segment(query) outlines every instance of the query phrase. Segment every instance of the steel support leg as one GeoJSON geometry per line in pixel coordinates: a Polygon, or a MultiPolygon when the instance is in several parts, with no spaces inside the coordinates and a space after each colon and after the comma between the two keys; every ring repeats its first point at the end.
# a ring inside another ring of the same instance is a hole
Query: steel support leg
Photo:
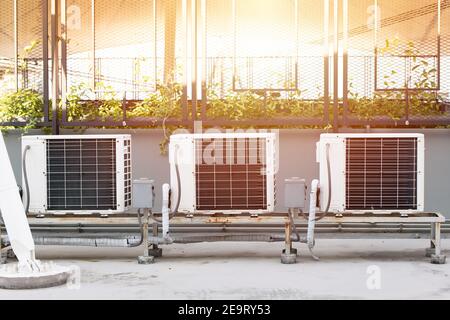
{"type": "Polygon", "coordinates": [[[149,248],[148,230],[149,210],[150,209],[144,209],[143,231],[143,237],[144,255],[138,257],[138,263],[141,264],[150,264],[154,262],[154,256],[150,256],[148,248],[149,248]]]}
{"type": "Polygon", "coordinates": [[[281,257],[281,263],[286,264],[292,264],[296,263],[296,261],[297,253],[293,250],[292,245],[292,239],[291,234],[292,228],[291,223],[289,218],[288,218],[285,224],[285,248],[282,252],[281,257]]]}
{"type": "Polygon", "coordinates": [[[431,263],[436,264],[445,264],[446,260],[446,256],[441,254],[441,238],[440,234],[441,228],[441,223],[437,222],[435,223],[434,224],[434,236],[431,240],[431,245],[433,249],[434,246],[434,252],[431,256],[431,263]]]}
{"type": "Polygon", "coordinates": [[[435,254],[435,240],[434,242],[436,231],[435,233],[436,227],[436,223],[431,223],[430,230],[430,247],[428,248],[426,248],[426,257],[431,257],[432,254],[435,254]]]}
{"type": "MultiPolygon", "coordinates": [[[[148,254],[156,258],[157,257],[162,257],[162,248],[158,248],[160,247],[156,244],[152,244],[151,246],[152,247],[148,249],[148,254]]],[[[157,237],[158,235],[158,225],[157,223],[153,223],[152,226],[152,233],[154,237],[157,237]]]]}

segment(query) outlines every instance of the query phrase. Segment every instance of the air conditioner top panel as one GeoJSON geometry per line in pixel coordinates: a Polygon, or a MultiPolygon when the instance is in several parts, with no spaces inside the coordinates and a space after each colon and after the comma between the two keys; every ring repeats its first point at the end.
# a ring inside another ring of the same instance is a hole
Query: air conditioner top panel
{"type": "Polygon", "coordinates": [[[125,139],[130,139],[132,135],[124,134],[104,134],[102,135],[47,135],[23,136],[22,139],[25,140],[37,140],[64,139],[110,139],[114,138],[125,139]]]}
{"type": "Polygon", "coordinates": [[[335,134],[329,133],[325,133],[320,135],[321,139],[345,138],[375,138],[373,137],[382,138],[423,138],[425,134],[417,133],[343,133],[335,134]]]}
{"type": "Polygon", "coordinates": [[[232,138],[274,138],[276,133],[256,133],[254,132],[250,133],[240,132],[238,133],[206,133],[184,134],[175,134],[171,136],[171,139],[175,139],[179,140],[186,139],[209,139],[232,138]]]}

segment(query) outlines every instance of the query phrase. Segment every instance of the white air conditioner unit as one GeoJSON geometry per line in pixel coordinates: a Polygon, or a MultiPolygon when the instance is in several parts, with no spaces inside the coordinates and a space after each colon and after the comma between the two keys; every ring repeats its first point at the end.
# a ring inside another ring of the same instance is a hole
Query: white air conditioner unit
{"type": "Polygon", "coordinates": [[[64,214],[68,213],[81,214],[89,214],[98,213],[102,214],[121,213],[127,210],[131,205],[131,135],[60,135],[58,136],[23,136],[22,141],[22,149],[25,154],[25,167],[27,174],[23,174],[23,186],[28,182],[30,194],[30,201],[29,212],[42,214],[47,213],[64,214]]]}
{"type": "Polygon", "coordinates": [[[172,194],[171,199],[172,211],[175,207],[180,193],[178,212],[211,214],[219,212],[235,214],[242,213],[249,213],[253,214],[273,212],[275,204],[275,173],[277,137],[275,133],[211,133],[207,134],[179,134],[171,136],[169,149],[171,185],[172,194]],[[176,172],[178,167],[179,177],[176,172]]]}
{"type": "Polygon", "coordinates": [[[329,212],[343,212],[362,213],[366,212],[383,213],[416,213],[424,210],[424,134],[375,134],[322,134],[317,145],[317,160],[320,164],[320,202],[321,210],[325,211],[331,194],[329,212]],[[331,181],[331,193],[330,190],[328,181],[331,181]]]}

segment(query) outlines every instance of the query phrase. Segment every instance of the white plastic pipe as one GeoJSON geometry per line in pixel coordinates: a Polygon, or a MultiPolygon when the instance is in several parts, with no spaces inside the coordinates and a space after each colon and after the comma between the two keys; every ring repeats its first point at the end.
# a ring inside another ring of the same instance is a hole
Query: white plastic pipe
{"type": "Polygon", "coordinates": [[[163,238],[165,238],[169,237],[169,213],[170,215],[169,201],[170,185],[166,183],[167,184],[163,184],[162,189],[162,196],[163,194],[162,203],[162,220],[163,238]]]}
{"type": "Polygon", "coordinates": [[[4,140],[3,135],[0,133],[0,172],[1,176],[0,183],[0,208],[11,246],[18,260],[19,271],[39,271],[38,263],[35,258],[35,246],[22,201],[20,197],[18,188],[4,140]]]}
{"type": "Polygon", "coordinates": [[[315,223],[316,219],[317,197],[317,192],[319,184],[319,180],[316,179],[312,181],[311,185],[310,200],[309,217],[308,221],[307,238],[307,244],[310,249],[314,248],[315,243],[314,239],[315,223]]]}

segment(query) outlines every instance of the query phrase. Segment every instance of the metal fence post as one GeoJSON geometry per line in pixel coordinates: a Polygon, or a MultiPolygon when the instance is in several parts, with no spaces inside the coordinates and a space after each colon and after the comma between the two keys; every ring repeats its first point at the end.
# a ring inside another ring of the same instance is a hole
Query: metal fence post
{"type": "Polygon", "coordinates": [[[343,0],[343,126],[346,127],[348,126],[348,120],[347,122],[348,116],[348,88],[349,90],[348,83],[348,30],[349,24],[348,26],[349,21],[348,0],[343,0]]]}
{"type": "Polygon", "coordinates": [[[59,0],[51,0],[51,37],[52,59],[52,134],[56,135],[59,134],[58,108],[59,88],[59,63],[58,28],[59,19],[58,16],[59,4],[59,0]]]}
{"type": "Polygon", "coordinates": [[[42,0],[42,7],[43,23],[42,34],[43,56],[42,54],[43,62],[43,92],[44,114],[44,122],[47,123],[49,122],[49,76],[48,71],[49,73],[48,56],[48,0],[42,0]]]}
{"type": "Polygon", "coordinates": [[[334,0],[334,21],[333,19],[334,27],[334,38],[333,51],[334,49],[333,58],[333,131],[336,132],[338,131],[339,121],[338,116],[339,110],[339,49],[339,5],[339,0],[334,0]]]}

